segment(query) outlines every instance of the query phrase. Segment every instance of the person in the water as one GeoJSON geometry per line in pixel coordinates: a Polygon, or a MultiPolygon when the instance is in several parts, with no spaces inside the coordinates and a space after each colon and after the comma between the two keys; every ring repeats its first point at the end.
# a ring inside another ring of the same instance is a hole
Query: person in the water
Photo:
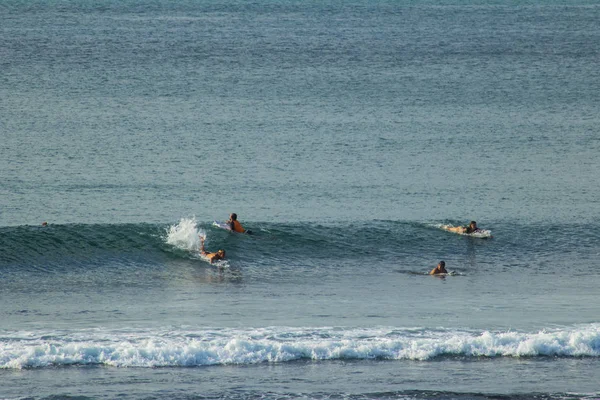
{"type": "Polygon", "coordinates": [[[448,231],[463,234],[469,234],[474,233],[481,232],[481,230],[477,225],[476,221],[471,221],[468,226],[461,226],[455,227],[444,225],[443,228],[444,229],[448,231]]]}
{"type": "Polygon", "coordinates": [[[446,274],[448,273],[446,269],[445,268],[445,261],[440,261],[436,267],[428,274],[433,275],[442,274],[446,274]]]}
{"type": "Polygon", "coordinates": [[[232,231],[238,232],[240,233],[244,233],[247,231],[242,227],[241,222],[237,221],[237,214],[233,213],[229,215],[231,216],[227,222],[229,225],[232,231]]]}
{"type": "Polygon", "coordinates": [[[207,252],[204,246],[204,239],[201,235],[200,237],[199,235],[201,243],[200,250],[200,254],[206,258],[211,263],[216,260],[221,260],[225,258],[225,251],[221,249],[220,249],[216,252],[207,252]]]}
{"type": "Polygon", "coordinates": [[[230,216],[229,221],[228,219],[227,223],[232,231],[240,233],[252,234],[252,231],[248,230],[245,230],[241,224],[237,219],[237,214],[233,212],[230,216]]]}

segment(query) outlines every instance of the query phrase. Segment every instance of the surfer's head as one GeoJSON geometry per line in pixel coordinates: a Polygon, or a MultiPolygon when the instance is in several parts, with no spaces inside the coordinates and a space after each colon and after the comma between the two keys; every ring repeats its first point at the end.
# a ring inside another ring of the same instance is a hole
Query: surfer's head
{"type": "Polygon", "coordinates": [[[230,216],[231,220],[236,221],[237,219],[237,214],[235,213],[231,213],[230,216]]]}
{"type": "Polygon", "coordinates": [[[469,225],[471,228],[475,229],[477,228],[477,224],[476,221],[471,221],[469,225]]]}
{"type": "Polygon", "coordinates": [[[439,266],[443,268],[445,267],[445,261],[440,261],[438,265],[439,266]]]}
{"type": "Polygon", "coordinates": [[[225,257],[225,251],[221,249],[219,249],[216,254],[217,254],[218,258],[221,259],[225,257]]]}

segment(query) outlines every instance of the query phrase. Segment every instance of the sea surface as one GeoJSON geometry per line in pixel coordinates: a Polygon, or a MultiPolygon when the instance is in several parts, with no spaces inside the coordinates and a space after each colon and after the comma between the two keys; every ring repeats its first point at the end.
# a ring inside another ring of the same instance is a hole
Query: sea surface
{"type": "Polygon", "coordinates": [[[97,0],[3,0],[0,4],[0,399],[292,399],[543,400],[600,399],[600,1],[489,1],[97,0]],[[442,224],[465,225],[472,220],[493,233],[485,239],[442,231],[442,224]],[[205,235],[208,250],[226,249],[227,259],[210,265],[199,254],[199,235],[205,235]],[[234,213],[252,235],[232,233],[212,225],[234,213]],[[428,276],[441,259],[452,275],[428,276]]]}

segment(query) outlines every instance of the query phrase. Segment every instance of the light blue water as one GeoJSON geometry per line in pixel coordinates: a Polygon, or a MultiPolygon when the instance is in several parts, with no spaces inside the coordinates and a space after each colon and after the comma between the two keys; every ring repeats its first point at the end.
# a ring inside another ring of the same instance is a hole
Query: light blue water
{"type": "Polygon", "coordinates": [[[0,7],[0,398],[117,398],[462,398],[591,398],[599,396],[598,274],[600,137],[600,6],[597,2],[545,3],[317,2],[120,1],[84,2],[24,2],[8,0],[0,7]],[[440,223],[465,224],[473,218],[493,233],[491,240],[456,235],[439,230],[440,223]],[[206,232],[208,249],[226,248],[229,259],[220,269],[197,256],[198,230],[206,232]],[[233,235],[210,225],[236,211],[253,236],[233,235]],[[424,276],[442,258],[457,275],[443,278],[424,276]]]}

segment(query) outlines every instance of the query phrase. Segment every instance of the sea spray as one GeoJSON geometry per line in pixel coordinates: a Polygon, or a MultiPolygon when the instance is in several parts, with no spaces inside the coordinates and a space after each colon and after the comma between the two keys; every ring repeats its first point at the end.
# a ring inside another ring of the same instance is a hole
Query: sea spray
{"type": "Polygon", "coordinates": [[[195,217],[191,218],[181,218],[178,224],[170,226],[167,230],[167,243],[180,249],[189,251],[198,250],[200,246],[200,236],[206,239],[206,231],[197,228],[197,222],[195,217]]]}

